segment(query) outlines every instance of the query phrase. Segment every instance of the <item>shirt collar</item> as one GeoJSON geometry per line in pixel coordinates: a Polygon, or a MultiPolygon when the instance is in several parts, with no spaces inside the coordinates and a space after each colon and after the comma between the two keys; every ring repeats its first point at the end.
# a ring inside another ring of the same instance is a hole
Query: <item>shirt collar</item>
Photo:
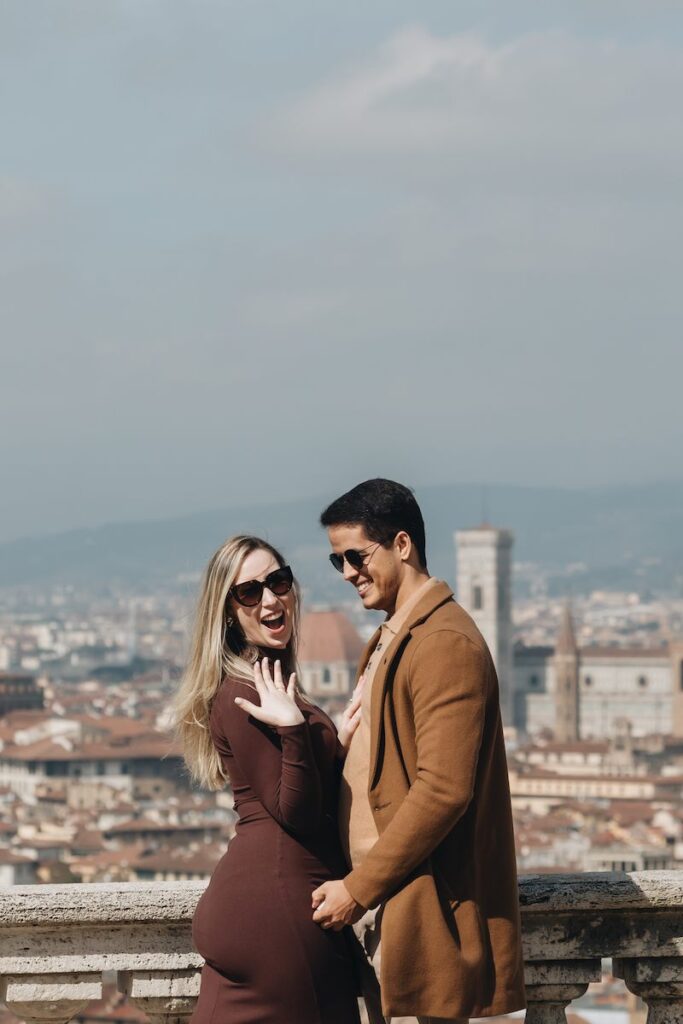
{"type": "Polygon", "coordinates": [[[405,603],[400,606],[382,625],[383,629],[388,631],[396,636],[417,605],[430,590],[442,582],[434,577],[429,577],[408,599],[405,603]]]}

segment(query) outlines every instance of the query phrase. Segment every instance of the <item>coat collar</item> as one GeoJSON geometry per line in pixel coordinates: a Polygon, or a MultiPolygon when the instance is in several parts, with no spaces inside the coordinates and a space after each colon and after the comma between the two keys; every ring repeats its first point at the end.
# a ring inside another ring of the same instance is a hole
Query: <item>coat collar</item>
{"type": "Polygon", "coordinates": [[[448,600],[454,597],[453,592],[446,582],[440,581],[434,586],[430,587],[412,611],[400,630],[399,634],[407,632],[430,616],[435,610],[448,600]]]}
{"type": "MultiPolygon", "coordinates": [[[[374,786],[383,722],[383,707],[389,675],[394,661],[403,648],[413,628],[425,621],[437,608],[453,598],[453,591],[446,583],[440,582],[437,586],[431,587],[420,600],[387,646],[376,669],[372,683],[371,706],[371,723],[370,786],[374,786]]],[[[363,672],[375,648],[381,631],[381,626],[372,636],[366,647],[361,660],[359,674],[363,672]]]]}

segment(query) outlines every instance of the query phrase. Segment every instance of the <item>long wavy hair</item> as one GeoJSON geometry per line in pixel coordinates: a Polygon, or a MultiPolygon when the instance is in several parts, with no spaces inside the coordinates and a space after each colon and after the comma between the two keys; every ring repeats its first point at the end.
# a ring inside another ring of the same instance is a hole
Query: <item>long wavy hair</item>
{"type": "MultiPolygon", "coordinates": [[[[172,706],[172,715],[175,732],[182,745],[184,759],[192,779],[203,787],[216,790],[223,788],[227,780],[210,734],[209,721],[212,703],[224,679],[229,676],[253,685],[253,665],[261,654],[259,648],[248,641],[235,616],[230,614],[229,593],[247,556],[257,550],[268,551],[282,568],[286,563],[282,555],[269,543],[255,536],[239,535],[227,540],[211,557],[202,580],[187,664],[172,706]]],[[[300,594],[295,580],[293,589],[295,598],[291,640],[280,655],[285,679],[297,669],[296,656],[299,624],[300,594]]]]}

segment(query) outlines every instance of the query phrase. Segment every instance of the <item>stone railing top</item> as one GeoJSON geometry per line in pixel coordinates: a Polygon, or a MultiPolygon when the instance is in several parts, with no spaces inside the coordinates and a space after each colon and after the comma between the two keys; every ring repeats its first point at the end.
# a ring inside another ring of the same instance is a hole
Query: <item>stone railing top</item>
{"type": "Polygon", "coordinates": [[[683,871],[651,871],[630,873],[604,872],[521,876],[519,886],[522,915],[541,913],[545,915],[568,913],[588,913],[598,910],[602,912],[671,910],[683,908],[683,871]]]}
{"type": "MultiPolygon", "coordinates": [[[[84,925],[132,922],[183,922],[191,920],[197,901],[207,885],[204,881],[150,882],[99,884],[38,885],[0,887],[0,926],[44,926],[60,922],[84,925]]],[[[571,913],[671,910],[683,908],[683,871],[655,871],[626,874],[602,872],[575,874],[521,876],[519,884],[522,917],[533,914],[553,915],[571,913]]]]}
{"type": "Polygon", "coordinates": [[[185,881],[181,882],[146,882],[14,886],[0,887],[0,926],[44,927],[58,923],[84,925],[122,923],[185,922],[191,919],[198,900],[206,887],[205,881],[185,881]]]}

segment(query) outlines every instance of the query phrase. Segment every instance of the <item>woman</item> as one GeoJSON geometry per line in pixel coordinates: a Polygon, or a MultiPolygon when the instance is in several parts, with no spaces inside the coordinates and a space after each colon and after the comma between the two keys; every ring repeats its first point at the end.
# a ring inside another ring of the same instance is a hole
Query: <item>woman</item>
{"type": "Polygon", "coordinates": [[[216,790],[231,781],[238,818],[236,833],[197,906],[193,922],[193,941],[205,961],[193,1024],[355,1024],[359,1019],[348,934],[322,929],[311,920],[311,892],[325,880],[343,876],[346,870],[337,835],[336,804],[341,762],[359,719],[360,692],[357,688],[338,735],[330,719],[298,691],[295,673],[299,596],[291,571],[274,547],[255,537],[239,536],[228,540],[211,558],[203,582],[188,667],[176,701],[176,718],[188,768],[198,783],[216,790]]]}

